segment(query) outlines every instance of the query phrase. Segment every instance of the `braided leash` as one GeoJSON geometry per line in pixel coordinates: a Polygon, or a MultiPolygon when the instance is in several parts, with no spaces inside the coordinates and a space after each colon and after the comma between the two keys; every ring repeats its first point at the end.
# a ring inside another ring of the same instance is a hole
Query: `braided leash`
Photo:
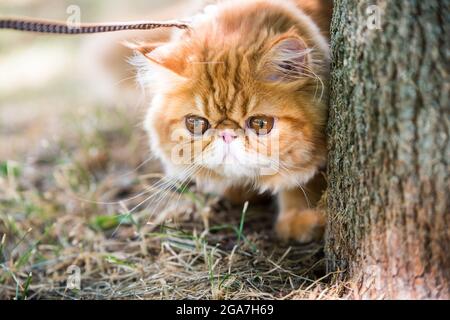
{"type": "Polygon", "coordinates": [[[181,21],[165,21],[161,22],[149,21],[144,21],[108,23],[100,23],[92,24],[88,23],[71,26],[70,24],[58,21],[42,20],[23,18],[0,18],[0,29],[8,29],[33,32],[61,34],[88,34],[120,31],[127,30],[149,30],[159,28],[168,28],[173,27],[181,29],[189,29],[189,24],[181,21]]]}

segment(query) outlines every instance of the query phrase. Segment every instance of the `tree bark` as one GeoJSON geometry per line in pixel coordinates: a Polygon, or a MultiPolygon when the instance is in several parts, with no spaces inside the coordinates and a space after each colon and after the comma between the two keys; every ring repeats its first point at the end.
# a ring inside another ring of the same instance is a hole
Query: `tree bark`
{"type": "Polygon", "coordinates": [[[449,70],[450,0],[382,0],[378,1],[336,0],[332,28],[332,44],[333,64],[331,80],[331,101],[328,132],[329,156],[327,201],[329,221],[325,247],[329,271],[342,271],[339,278],[348,280],[353,286],[354,297],[396,299],[450,298],[450,143],[449,70]],[[380,30],[372,21],[380,13],[380,30]]]}

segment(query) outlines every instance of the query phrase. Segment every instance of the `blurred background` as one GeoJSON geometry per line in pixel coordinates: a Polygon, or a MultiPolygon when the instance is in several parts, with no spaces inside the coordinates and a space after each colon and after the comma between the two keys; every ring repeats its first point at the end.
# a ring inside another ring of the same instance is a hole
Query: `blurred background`
{"type": "MultiPolygon", "coordinates": [[[[1,30],[0,43],[0,140],[0,159],[15,159],[34,146],[60,132],[59,127],[66,114],[82,113],[96,105],[102,104],[102,108],[119,107],[126,102],[131,109],[141,103],[139,97],[125,102],[122,95],[116,93],[122,84],[134,84],[132,67],[126,64],[126,58],[132,54],[119,44],[120,40],[139,37],[139,33],[103,34],[84,36],[44,35],[1,30]]],[[[122,21],[137,19],[163,18],[179,13],[175,10],[178,0],[136,0],[132,1],[116,0],[62,0],[1,0],[0,5],[0,14],[13,16],[18,15],[39,18],[55,19],[65,21],[69,15],[66,11],[69,6],[80,6],[81,22],[122,21]]]]}

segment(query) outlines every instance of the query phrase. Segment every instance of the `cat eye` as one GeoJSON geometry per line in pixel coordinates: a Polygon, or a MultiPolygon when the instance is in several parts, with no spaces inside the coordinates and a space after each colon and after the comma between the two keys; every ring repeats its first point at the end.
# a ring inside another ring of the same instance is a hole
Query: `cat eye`
{"type": "Polygon", "coordinates": [[[267,134],[273,129],[275,120],[273,117],[265,116],[253,116],[255,117],[250,117],[247,121],[247,127],[255,131],[256,134],[261,135],[267,134]]]}
{"type": "Polygon", "coordinates": [[[186,128],[193,134],[199,135],[203,134],[209,129],[210,125],[208,121],[204,118],[196,116],[186,116],[185,121],[186,128]]]}

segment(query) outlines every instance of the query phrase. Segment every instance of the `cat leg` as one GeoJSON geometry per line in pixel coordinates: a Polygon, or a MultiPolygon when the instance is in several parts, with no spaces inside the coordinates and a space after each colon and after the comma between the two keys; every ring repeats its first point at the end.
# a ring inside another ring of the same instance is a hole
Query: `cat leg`
{"type": "Polygon", "coordinates": [[[324,186],[322,182],[317,180],[322,177],[317,177],[302,189],[300,188],[289,189],[281,191],[278,196],[279,208],[279,212],[275,227],[276,232],[279,238],[286,241],[292,239],[302,243],[307,243],[316,240],[320,240],[323,235],[326,223],[326,219],[325,212],[317,206],[323,192],[324,186]]]}
{"type": "Polygon", "coordinates": [[[247,201],[252,204],[264,204],[270,202],[271,198],[268,194],[261,194],[256,191],[245,186],[233,186],[235,187],[230,187],[226,189],[223,193],[224,198],[228,200],[231,204],[236,205],[243,205],[247,201]]]}

